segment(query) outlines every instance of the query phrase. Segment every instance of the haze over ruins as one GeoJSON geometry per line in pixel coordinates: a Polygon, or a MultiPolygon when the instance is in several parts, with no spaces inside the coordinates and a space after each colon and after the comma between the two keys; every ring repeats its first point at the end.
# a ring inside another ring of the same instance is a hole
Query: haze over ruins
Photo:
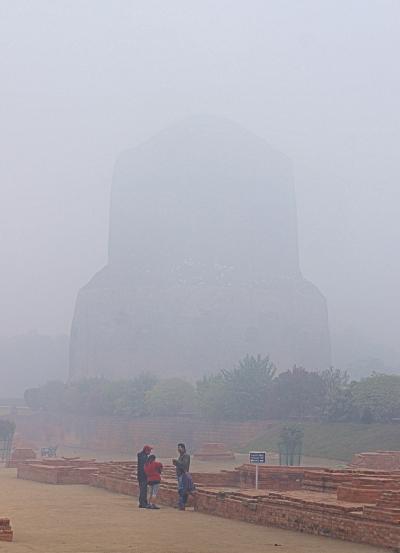
{"type": "Polygon", "coordinates": [[[112,188],[108,263],[79,291],[71,331],[70,354],[70,377],[74,379],[93,376],[112,378],[131,377],[145,370],[161,375],[199,377],[203,374],[231,366],[247,353],[269,354],[280,371],[298,364],[314,370],[326,367],[330,364],[330,343],[326,300],[316,286],[302,276],[299,260],[293,168],[288,158],[248,131],[228,120],[201,116],[187,119],[163,131],[139,146],[121,154],[115,166],[112,188]]]}

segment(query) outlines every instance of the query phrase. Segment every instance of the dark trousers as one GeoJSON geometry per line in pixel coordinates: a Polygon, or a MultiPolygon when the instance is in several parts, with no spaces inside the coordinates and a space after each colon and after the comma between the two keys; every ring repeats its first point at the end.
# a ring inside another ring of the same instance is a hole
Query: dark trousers
{"type": "Polygon", "coordinates": [[[184,491],[179,490],[179,499],[178,504],[180,509],[184,509],[188,500],[188,493],[182,492],[184,491]]]}
{"type": "Polygon", "coordinates": [[[147,480],[139,480],[139,486],[140,490],[139,499],[139,506],[144,507],[148,506],[147,495],[147,480]]]}

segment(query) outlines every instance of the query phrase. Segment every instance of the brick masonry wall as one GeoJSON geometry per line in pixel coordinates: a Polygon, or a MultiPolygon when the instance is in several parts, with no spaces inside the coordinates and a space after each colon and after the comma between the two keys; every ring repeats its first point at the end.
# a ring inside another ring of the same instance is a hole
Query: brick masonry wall
{"type": "MultiPolygon", "coordinates": [[[[189,499],[189,506],[193,505],[196,511],[204,513],[261,525],[272,526],[323,536],[395,549],[400,547],[400,526],[372,520],[363,520],[362,511],[352,513],[316,504],[296,503],[291,504],[290,500],[270,497],[260,500],[256,498],[246,498],[245,494],[230,494],[199,488],[194,498],[189,499]]],[[[91,485],[104,488],[115,493],[137,496],[139,492],[137,481],[128,482],[115,478],[104,476],[92,476],[91,485]]],[[[162,505],[176,506],[178,497],[175,484],[165,481],[160,487],[159,500],[162,505]]]]}
{"type": "Polygon", "coordinates": [[[181,441],[185,442],[188,448],[193,452],[206,442],[224,442],[228,448],[234,450],[245,445],[250,441],[264,432],[266,427],[271,423],[267,421],[259,421],[243,423],[230,423],[224,422],[216,423],[185,417],[166,417],[143,419],[128,419],[116,417],[83,417],[52,414],[51,418],[45,413],[35,413],[24,415],[15,415],[14,419],[17,426],[18,439],[22,442],[26,442],[37,447],[56,445],[87,449],[99,452],[122,453],[132,455],[142,448],[144,443],[150,443],[155,446],[158,456],[170,456],[176,454],[176,444],[181,441]]]}
{"type": "Polygon", "coordinates": [[[13,532],[10,524],[10,520],[7,518],[0,518],[0,541],[7,541],[9,542],[13,540],[13,532]]]}
{"type": "MultiPolygon", "coordinates": [[[[286,491],[242,489],[243,475],[249,474],[254,467],[243,465],[237,469],[214,474],[193,474],[198,491],[190,500],[196,511],[218,516],[264,525],[268,525],[356,542],[400,550],[400,490],[381,490],[381,495],[373,505],[359,505],[336,500],[336,493],[322,491],[317,492],[293,488],[292,475],[301,476],[301,468],[263,467],[264,479],[276,483],[275,489],[287,487],[286,491]]],[[[137,496],[139,491],[136,479],[136,464],[131,462],[109,462],[99,463],[76,460],[49,460],[28,462],[18,467],[18,477],[31,479],[56,484],[87,484],[118,493],[137,496]]],[[[165,505],[176,506],[178,500],[177,485],[174,468],[166,466],[164,472],[158,501],[165,505]]],[[[370,473],[367,479],[362,471],[359,475],[358,488],[368,487],[370,478],[375,477],[377,486],[385,481],[381,472],[370,473]]],[[[348,474],[344,471],[325,471],[334,482],[348,474]]],[[[314,472],[319,482],[321,478],[321,469],[307,469],[306,473],[314,472]]],[[[354,471],[348,471],[355,478],[354,471]]]]}
{"type": "MultiPolygon", "coordinates": [[[[301,488],[304,478],[305,469],[301,467],[260,466],[258,483],[259,489],[280,490],[295,490],[301,488]]],[[[240,488],[255,488],[255,477],[256,469],[254,465],[243,465],[240,469],[240,488]]]]}
{"type": "Polygon", "coordinates": [[[222,494],[199,493],[196,498],[195,509],[200,512],[216,515],[226,518],[233,519],[264,525],[270,525],[293,530],[350,541],[392,548],[400,548],[400,526],[369,521],[362,518],[359,513],[335,513],[334,509],[303,504],[299,505],[292,505],[287,501],[280,502],[271,500],[259,501],[227,497],[222,494]]]}
{"type": "Polygon", "coordinates": [[[224,470],[217,473],[192,473],[193,481],[198,485],[206,486],[211,487],[227,487],[227,488],[240,486],[240,475],[239,471],[227,471],[224,470]]]}
{"type": "Polygon", "coordinates": [[[351,465],[357,468],[363,468],[377,470],[400,470],[400,451],[379,451],[375,452],[367,452],[355,454],[352,459],[351,465]]]}
{"type": "Polygon", "coordinates": [[[20,463],[24,463],[27,460],[32,460],[36,459],[36,454],[34,450],[30,448],[18,448],[13,450],[10,459],[7,464],[7,468],[17,468],[20,463]]]}

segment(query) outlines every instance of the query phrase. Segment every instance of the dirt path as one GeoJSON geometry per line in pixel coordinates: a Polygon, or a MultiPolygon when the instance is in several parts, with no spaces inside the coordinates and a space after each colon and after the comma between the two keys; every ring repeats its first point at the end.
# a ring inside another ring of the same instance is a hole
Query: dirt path
{"type": "Polygon", "coordinates": [[[16,479],[14,470],[0,469],[0,516],[10,517],[14,531],[14,543],[0,542],[0,553],[242,553],[246,551],[257,553],[386,553],[387,550],[301,534],[273,528],[267,528],[187,511],[183,513],[169,508],[163,508],[159,511],[138,510],[134,498],[86,486],[54,486],[16,479]]]}

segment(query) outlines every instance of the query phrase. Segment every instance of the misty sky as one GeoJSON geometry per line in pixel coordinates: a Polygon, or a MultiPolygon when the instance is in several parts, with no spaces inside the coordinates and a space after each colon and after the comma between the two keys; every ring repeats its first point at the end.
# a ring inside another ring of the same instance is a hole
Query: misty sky
{"type": "MultiPolygon", "coordinates": [[[[400,2],[396,0],[212,0],[193,1],[75,0],[0,0],[0,187],[0,250],[1,254],[0,335],[7,336],[34,331],[51,334],[68,333],[77,291],[107,260],[109,198],[113,164],[120,151],[135,145],[176,120],[196,112],[226,116],[249,128],[289,156],[295,164],[301,265],[303,273],[327,296],[334,344],[349,339],[368,355],[383,348],[387,363],[400,367],[398,336],[400,313],[399,205],[400,201],[400,74],[398,56],[400,49],[400,2]]],[[[335,362],[342,363],[342,357],[336,353],[335,362]]]]}

